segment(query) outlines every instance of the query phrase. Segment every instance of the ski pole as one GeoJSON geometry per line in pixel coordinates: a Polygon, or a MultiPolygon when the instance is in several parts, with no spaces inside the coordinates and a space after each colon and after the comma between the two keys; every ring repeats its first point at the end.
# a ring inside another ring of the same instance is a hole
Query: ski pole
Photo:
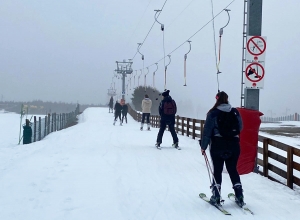
{"type": "MultiPolygon", "coordinates": [[[[206,154],[205,151],[203,153],[205,160],[207,168],[208,169],[209,169],[212,175],[215,185],[217,184],[217,183],[214,176],[212,169],[206,154]]],[[[224,203],[224,201],[221,196],[221,193],[218,187],[216,186],[218,192],[220,196],[221,200],[220,202],[224,203]]],[[[211,178],[209,174],[210,182],[211,180],[211,178]]],[[[213,184],[211,183],[211,187],[213,187],[213,184]]]]}

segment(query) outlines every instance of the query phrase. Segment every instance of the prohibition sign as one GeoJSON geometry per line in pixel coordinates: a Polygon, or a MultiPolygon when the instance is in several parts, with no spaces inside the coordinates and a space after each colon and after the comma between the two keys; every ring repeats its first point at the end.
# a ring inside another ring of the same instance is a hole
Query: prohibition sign
{"type": "Polygon", "coordinates": [[[266,49],[266,41],[260,36],[254,36],[250,38],[247,43],[247,49],[248,51],[251,55],[258,56],[264,53],[266,49]],[[258,43],[260,40],[263,44],[261,49],[261,47],[258,43]],[[256,49],[259,51],[256,53],[251,51],[255,51],[253,50],[256,49]],[[250,49],[253,48],[252,50],[250,49]],[[256,43],[255,41],[256,39],[256,43]]]}
{"type": "Polygon", "coordinates": [[[248,80],[252,82],[258,82],[263,79],[265,71],[264,72],[264,68],[261,64],[257,63],[251,63],[251,64],[247,66],[245,73],[248,80]],[[249,73],[249,71],[253,73],[257,79],[255,80],[256,79],[252,79],[248,76],[251,75],[247,73],[249,73]],[[261,75],[259,75],[259,71],[256,70],[255,67],[256,66],[261,69],[261,75]]]}

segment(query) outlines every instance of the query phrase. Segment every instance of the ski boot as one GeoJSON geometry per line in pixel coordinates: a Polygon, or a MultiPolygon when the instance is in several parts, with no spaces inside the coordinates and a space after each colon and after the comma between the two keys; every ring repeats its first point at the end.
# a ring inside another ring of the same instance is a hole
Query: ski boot
{"type": "Polygon", "coordinates": [[[177,142],[171,145],[177,149],[179,148],[179,144],[178,146],[179,143],[177,142]]]}
{"type": "Polygon", "coordinates": [[[221,191],[221,186],[220,184],[216,184],[212,186],[212,195],[210,199],[210,203],[213,205],[220,205],[221,201],[220,193],[221,191]]]}
{"type": "Polygon", "coordinates": [[[147,130],[150,131],[150,124],[147,124],[147,130]]]}
{"type": "Polygon", "coordinates": [[[144,123],[141,123],[140,131],[141,130],[142,132],[143,128],[144,123]]]}
{"type": "Polygon", "coordinates": [[[241,183],[236,183],[233,187],[233,188],[235,192],[235,201],[237,204],[238,205],[241,207],[243,207],[245,205],[244,200],[243,191],[241,183]]]}
{"type": "Polygon", "coordinates": [[[114,120],[113,125],[115,125],[116,121],[117,120],[114,120]]]}
{"type": "Polygon", "coordinates": [[[162,144],[158,142],[154,145],[159,149],[161,149],[160,144],[162,144]]]}

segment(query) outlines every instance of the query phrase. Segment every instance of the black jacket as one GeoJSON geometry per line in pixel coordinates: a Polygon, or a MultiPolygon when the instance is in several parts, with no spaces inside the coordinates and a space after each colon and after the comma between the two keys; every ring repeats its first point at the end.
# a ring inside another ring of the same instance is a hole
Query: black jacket
{"type": "Polygon", "coordinates": [[[219,133],[217,122],[217,118],[218,114],[222,111],[226,112],[230,112],[232,108],[236,114],[239,122],[240,131],[241,131],[243,127],[242,120],[239,113],[237,109],[231,107],[231,105],[229,104],[221,104],[220,106],[208,113],[206,119],[203,132],[201,143],[201,148],[204,150],[206,150],[211,141],[211,138],[215,136],[220,137],[222,137],[219,133]]]}
{"type": "Polygon", "coordinates": [[[32,128],[30,126],[24,125],[23,128],[23,144],[27,144],[31,143],[32,133],[32,128]]]}
{"type": "Polygon", "coordinates": [[[122,110],[122,105],[121,104],[117,102],[114,107],[115,111],[116,112],[120,113],[122,110]]]}
{"type": "Polygon", "coordinates": [[[128,112],[128,108],[127,104],[124,104],[122,107],[122,112],[123,114],[127,114],[128,112]]]}
{"type": "Polygon", "coordinates": [[[160,117],[161,115],[161,120],[164,121],[168,121],[172,123],[175,123],[175,115],[177,111],[177,108],[176,103],[172,98],[171,96],[166,96],[168,97],[165,97],[160,103],[158,111],[159,110],[160,117]],[[175,104],[175,114],[171,115],[165,115],[164,112],[164,105],[167,101],[168,102],[173,100],[175,104]]]}

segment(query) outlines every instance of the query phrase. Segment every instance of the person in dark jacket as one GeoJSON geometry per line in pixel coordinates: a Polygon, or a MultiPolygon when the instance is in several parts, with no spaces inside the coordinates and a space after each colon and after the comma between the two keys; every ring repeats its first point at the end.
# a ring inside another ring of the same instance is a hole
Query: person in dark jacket
{"type": "Polygon", "coordinates": [[[239,134],[229,138],[222,137],[218,129],[218,123],[217,119],[219,114],[222,112],[229,112],[233,111],[237,118],[239,130],[240,132],[242,129],[242,121],[239,113],[236,108],[232,108],[228,101],[228,95],[223,91],[218,93],[216,97],[216,101],[215,105],[211,108],[207,114],[201,142],[200,142],[202,154],[205,154],[205,150],[207,149],[208,145],[210,145],[210,153],[213,165],[213,173],[215,181],[213,179],[212,191],[212,195],[209,201],[213,204],[220,204],[220,197],[222,178],[222,173],[224,162],[231,180],[236,197],[236,201],[242,206],[244,205],[244,199],[242,186],[241,182],[240,177],[237,170],[237,164],[240,153],[239,134]]]}
{"type": "Polygon", "coordinates": [[[174,127],[175,123],[175,115],[177,111],[177,108],[176,103],[169,94],[170,91],[168,90],[162,93],[163,100],[160,103],[159,107],[160,121],[160,128],[157,137],[156,147],[160,147],[160,145],[162,142],[162,138],[167,125],[168,125],[170,133],[171,133],[173,140],[173,146],[176,148],[178,148],[178,141],[179,141],[174,127]],[[167,103],[173,103],[174,107],[174,109],[173,114],[166,114],[165,109],[166,102],[167,103]]]}
{"type": "Polygon", "coordinates": [[[125,104],[125,100],[123,100],[123,101],[122,105],[123,103],[122,108],[122,124],[124,120],[125,117],[125,121],[127,125],[127,119],[128,107],[126,103],[125,104]]]}
{"type": "Polygon", "coordinates": [[[32,133],[32,129],[30,125],[30,121],[27,119],[26,118],[26,122],[24,126],[23,127],[23,144],[29,144],[31,143],[32,133]]]}
{"type": "Polygon", "coordinates": [[[122,125],[121,114],[122,109],[122,105],[118,102],[116,100],[116,103],[114,107],[115,113],[115,117],[113,125],[115,125],[115,124],[117,120],[118,117],[120,120],[120,125],[122,125]]]}
{"type": "Polygon", "coordinates": [[[113,96],[111,96],[109,103],[109,114],[110,112],[113,113],[113,96]]]}

